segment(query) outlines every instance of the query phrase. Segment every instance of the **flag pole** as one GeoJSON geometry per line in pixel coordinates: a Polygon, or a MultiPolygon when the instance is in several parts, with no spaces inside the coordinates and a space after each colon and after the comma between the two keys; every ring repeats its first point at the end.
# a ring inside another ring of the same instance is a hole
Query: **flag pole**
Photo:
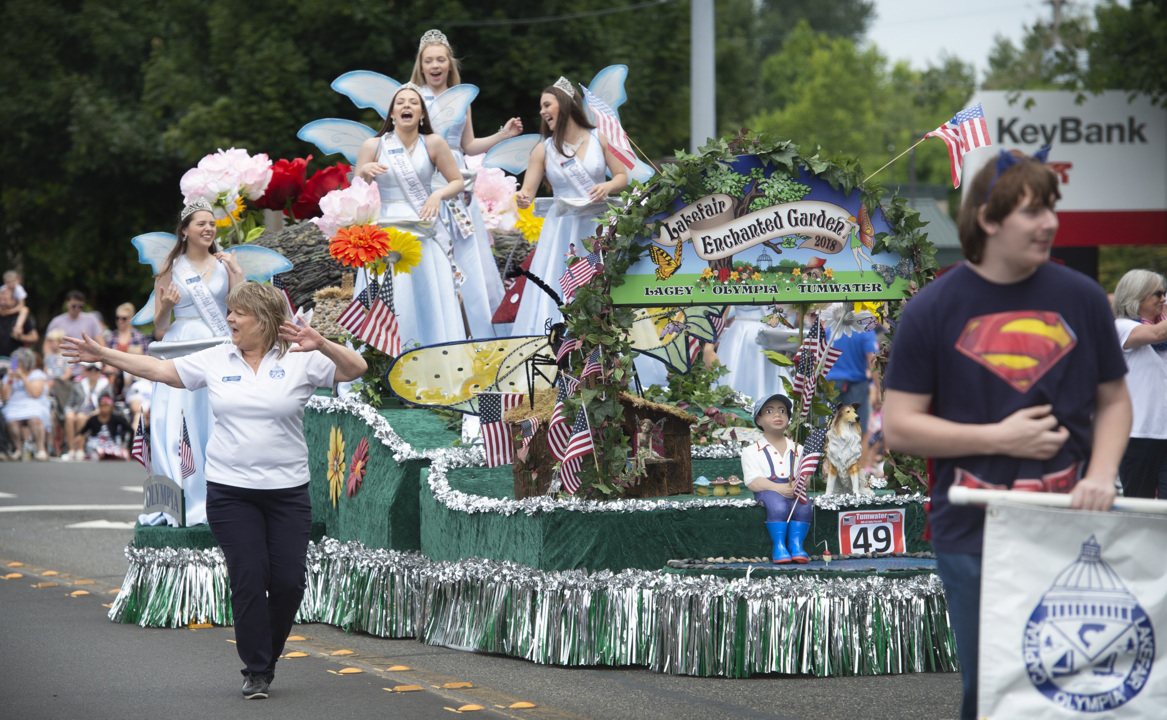
{"type": "Polygon", "coordinates": [[[639,148],[639,146],[629,137],[628,139],[630,144],[642,155],[651,167],[659,174],[661,174],[661,170],[656,166],[645,152],[639,148]]]}
{"type": "Polygon", "coordinates": [[[922,138],[876,171],[863,180],[864,183],[868,182],[872,178],[880,172],[885,169],[899,159],[916,147],[929,137],[927,135],[923,138],[922,138]]]}

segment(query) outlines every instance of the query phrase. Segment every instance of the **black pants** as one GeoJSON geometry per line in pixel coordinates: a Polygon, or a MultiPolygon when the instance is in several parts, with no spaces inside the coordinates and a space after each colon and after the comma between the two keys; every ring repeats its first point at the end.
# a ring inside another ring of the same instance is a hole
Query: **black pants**
{"type": "Polygon", "coordinates": [[[311,508],[308,485],[279,490],[256,490],[207,482],[207,512],[210,528],[225,557],[230,583],[237,651],[245,666],[242,673],[272,673],[291,629],[306,587],[306,553],[311,524],[311,508]]]}
{"type": "Polygon", "coordinates": [[[1162,500],[1167,489],[1167,440],[1161,439],[1139,438],[1132,437],[1128,440],[1128,445],[1120,464],[1119,473],[1125,497],[1155,498],[1157,489],[1162,500]]]}

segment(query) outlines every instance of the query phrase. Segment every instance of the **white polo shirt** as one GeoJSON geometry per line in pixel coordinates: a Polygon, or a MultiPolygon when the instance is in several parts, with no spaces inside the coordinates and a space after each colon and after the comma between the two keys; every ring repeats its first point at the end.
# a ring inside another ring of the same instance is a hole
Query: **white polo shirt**
{"type": "Polygon", "coordinates": [[[215,425],[206,449],[205,478],[211,482],[252,489],[279,489],[301,486],[309,481],[308,449],[304,439],[302,421],[305,404],[317,387],[333,387],[336,365],[320,352],[289,352],[280,358],[276,347],[264,356],[257,372],[253,372],[234,344],[224,344],[173,360],[183,386],[191,390],[207,387],[215,417],[215,425]]]}
{"type": "Polygon", "coordinates": [[[743,475],[742,479],[746,485],[758,478],[770,479],[771,475],[771,462],[776,476],[782,478],[790,478],[802,452],[802,447],[788,438],[786,452],[780,453],[764,438],[757,442],[742,448],[740,456],[743,475]],[[793,465],[791,461],[791,453],[793,449],[793,465]]]}

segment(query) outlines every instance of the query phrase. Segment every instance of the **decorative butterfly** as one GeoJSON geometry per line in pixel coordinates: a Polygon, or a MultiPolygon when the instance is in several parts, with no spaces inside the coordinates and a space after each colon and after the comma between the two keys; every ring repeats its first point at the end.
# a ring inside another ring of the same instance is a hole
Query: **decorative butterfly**
{"type": "Polygon", "coordinates": [[[650,246],[650,256],[653,262],[658,266],[656,270],[656,279],[663,281],[669,279],[681,266],[683,243],[678,243],[673,256],[670,256],[668,252],[655,245],[650,246]]]}
{"type": "MultiPolygon", "coordinates": [[[[292,270],[293,264],[278,252],[258,245],[241,245],[226,250],[234,253],[236,260],[248,281],[269,282],[273,275],[292,270]]],[[[131,241],[138,251],[140,263],[150,265],[155,274],[159,273],[178,239],[175,235],[165,232],[152,232],[134,237],[131,241]]],[[[142,308],[130,322],[134,325],[144,325],[154,321],[155,294],[153,291],[142,308]]]]}
{"type": "MultiPolygon", "coordinates": [[[[507,338],[471,340],[422,347],[407,351],[396,358],[386,373],[391,391],[409,404],[446,408],[469,414],[478,414],[477,394],[484,391],[523,392],[545,390],[552,387],[552,380],[536,373],[529,377],[525,365],[535,359],[542,364],[555,366],[554,339],[549,336],[522,336],[507,338]]],[[[632,346],[635,351],[664,362],[677,372],[686,372],[691,368],[686,334],[711,342],[717,337],[708,314],[718,316],[722,308],[698,306],[679,309],[664,308],[638,309],[635,313],[632,332],[632,346]],[[683,331],[662,339],[657,323],[662,326],[682,314],[683,331]]]]}
{"type": "Polygon", "coordinates": [[[890,266],[876,263],[872,265],[872,270],[883,279],[885,286],[890,286],[895,280],[896,276],[905,279],[910,279],[912,268],[912,264],[909,258],[901,258],[894,269],[890,266]]]}
{"type": "MultiPolygon", "coordinates": [[[[483,161],[483,166],[501,168],[514,175],[518,175],[527,169],[531,152],[544,139],[538,134],[525,134],[501,142],[488,151],[483,161]]],[[[615,112],[627,99],[624,84],[628,71],[626,65],[613,65],[604,68],[594,76],[588,89],[600,98],[615,112]]],[[[636,165],[629,172],[629,178],[645,183],[656,173],[650,166],[637,158],[636,165]]],[[[590,109],[585,107],[590,119],[595,122],[590,109]]]]}
{"type": "Polygon", "coordinates": [[[684,321],[684,313],[679,311],[676,315],[669,319],[660,333],[660,339],[663,340],[669,335],[682,332],[689,327],[684,321]]]}
{"type": "Polygon", "coordinates": [[[859,231],[860,239],[863,245],[869,249],[873,249],[875,230],[865,205],[861,204],[858,213],[859,231]]]}
{"type": "MultiPolygon", "coordinates": [[[[298,138],[314,144],[325,154],[342,153],[351,165],[355,163],[362,142],[376,134],[374,130],[361,123],[337,118],[326,118],[307,123],[297,134],[298,138]]],[[[332,88],[351,99],[358,108],[372,108],[385,118],[393,97],[402,85],[392,78],[372,71],[358,70],[343,74],[332,83],[332,88]]],[[[433,132],[442,137],[456,123],[465,117],[467,109],[480,91],[475,85],[462,84],[449,89],[427,106],[433,132]]]]}

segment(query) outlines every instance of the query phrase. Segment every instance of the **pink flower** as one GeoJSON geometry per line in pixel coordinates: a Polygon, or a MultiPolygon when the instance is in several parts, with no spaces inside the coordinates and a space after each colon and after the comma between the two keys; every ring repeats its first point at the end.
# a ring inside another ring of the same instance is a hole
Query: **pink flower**
{"type": "Polygon", "coordinates": [[[501,169],[483,167],[478,170],[474,185],[474,196],[478,201],[483,214],[484,223],[488,230],[511,230],[518,220],[517,208],[514,198],[518,188],[517,179],[504,173],[501,169]]]}
{"type": "Polygon", "coordinates": [[[354,176],[351,186],[333,190],[322,197],[319,203],[323,216],[309,220],[320,228],[325,237],[334,237],[340,228],[366,224],[374,221],[379,217],[381,204],[379,191],[376,183],[368,183],[358,176],[354,176]]]}

